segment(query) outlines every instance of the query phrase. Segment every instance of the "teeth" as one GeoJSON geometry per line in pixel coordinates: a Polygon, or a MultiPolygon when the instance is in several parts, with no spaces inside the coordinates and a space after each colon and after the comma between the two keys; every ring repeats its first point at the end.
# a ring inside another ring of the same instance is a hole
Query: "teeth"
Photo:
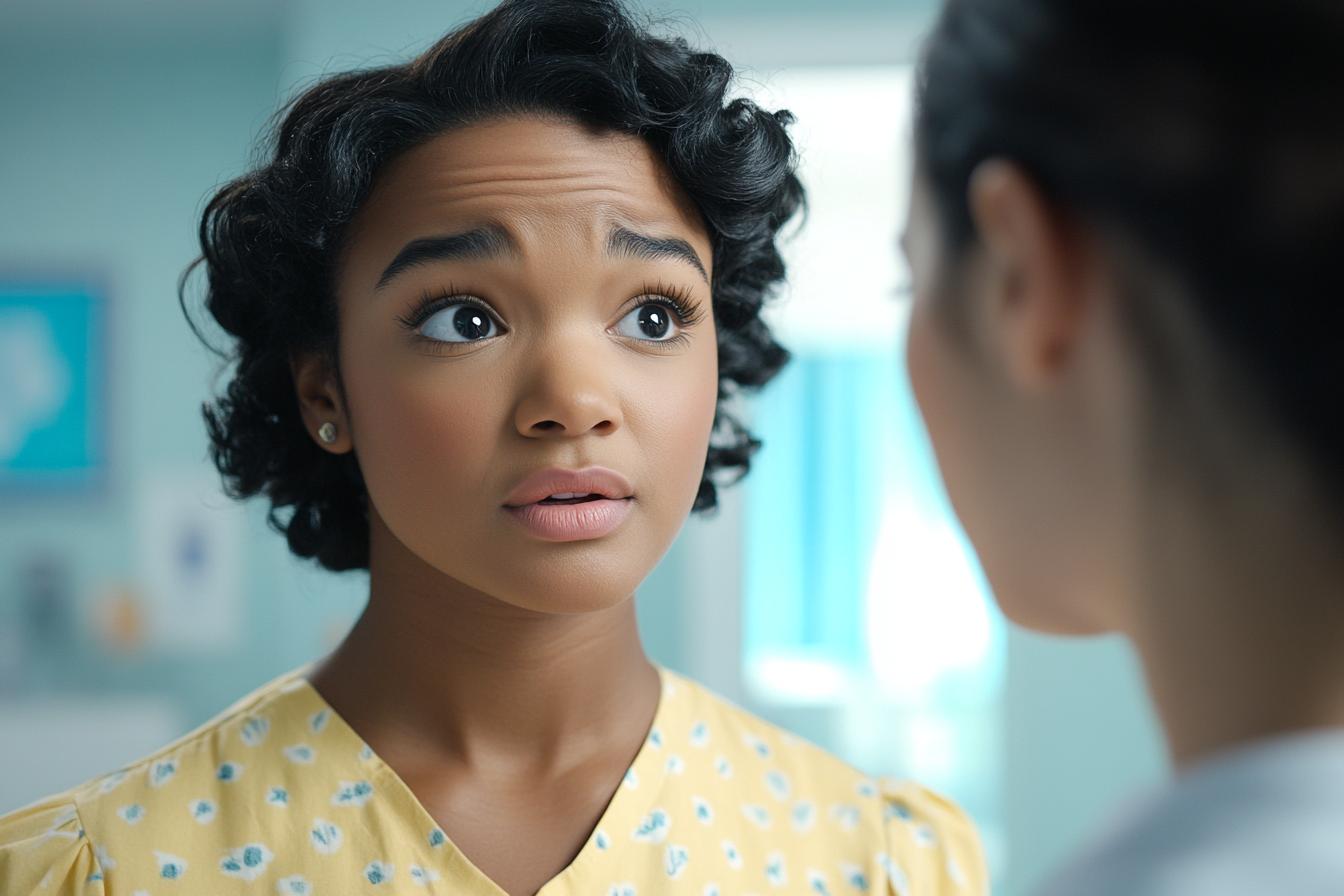
{"type": "Polygon", "coordinates": [[[585,493],[582,494],[578,493],[558,493],[550,496],[551,499],[562,500],[571,499],[584,496],[587,494],[585,493]]]}

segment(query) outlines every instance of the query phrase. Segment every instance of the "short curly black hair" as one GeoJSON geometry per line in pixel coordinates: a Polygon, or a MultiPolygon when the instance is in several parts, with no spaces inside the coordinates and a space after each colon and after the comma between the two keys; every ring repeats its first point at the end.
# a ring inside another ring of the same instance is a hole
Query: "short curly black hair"
{"type": "Polygon", "coordinates": [[[204,406],[213,459],[231,494],[242,499],[264,492],[271,502],[270,520],[295,553],[333,570],[367,568],[369,553],[368,499],[356,456],[330,454],[317,447],[302,424],[289,362],[296,353],[315,350],[336,358],[337,320],[333,283],[346,229],[388,164],[405,152],[454,127],[506,115],[554,115],[646,139],[702,215],[713,245],[713,306],[717,328],[720,385],[714,432],[694,510],[716,506],[716,473],[745,474],[758,443],[724,404],[736,393],[768,382],[789,358],[758,316],[763,302],[785,275],[776,237],[805,201],[786,112],[767,112],[745,99],[728,97],[733,69],[720,55],[693,51],[684,39],[660,37],[635,22],[619,0],[506,0],[406,64],[330,76],[302,93],[281,113],[264,163],[220,189],[206,207],[199,229],[207,285],[205,304],[215,321],[233,338],[233,375],[224,394],[204,406]]]}

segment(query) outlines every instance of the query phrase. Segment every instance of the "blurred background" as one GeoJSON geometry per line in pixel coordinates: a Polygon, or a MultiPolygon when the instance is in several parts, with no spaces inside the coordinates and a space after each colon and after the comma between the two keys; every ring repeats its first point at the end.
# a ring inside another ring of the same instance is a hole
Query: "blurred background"
{"type": "MultiPolygon", "coordinates": [[[[322,73],[401,60],[490,4],[477,0],[0,0],[0,814],[140,756],[204,721],[268,679],[322,655],[360,613],[368,578],[326,573],[290,557],[259,506],[232,506],[208,463],[199,408],[221,371],[188,329],[176,300],[177,279],[194,257],[197,217],[213,188],[243,170],[276,107],[322,73]]],[[[913,777],[953,795],[974,814],[984,833],[999,893],[1023,893],[1122,800],[1166,775],[1167,761],[1133,656],[1118,638],[1064,641],[1014,630],[997,613],[941,489],[903,369],[906,273],[895,249],[908,189],[911,65],[937,10],[930,0],[689,0],[648,6],[697,43],[716,48],[742,69],[739,91],[793,111],[812,205],[807,226],[788,241],[791,285],[770,314],[796,361],[746,409],[765,446],[748,481],[729,492],[716,516],[693,520],[636,598],[652,657],[876,773],[913,777]]]]}

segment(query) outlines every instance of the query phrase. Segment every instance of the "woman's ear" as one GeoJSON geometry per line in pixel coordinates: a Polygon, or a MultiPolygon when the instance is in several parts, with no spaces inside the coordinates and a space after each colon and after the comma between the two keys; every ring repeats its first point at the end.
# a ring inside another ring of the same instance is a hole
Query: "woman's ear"
{"type": "Polygon", "coordinates": [[[353,438],[344,406],[343,395],[328,359],[320,353],[310,352],[291,357],[290,364],[298,401],[305,426],[313,438],[323,449],[335,454],[343,454],[353,450],[353,438]]]}
{"type": "Polygon", "coordinates": [[[968,183],[968,204],[984,253],[987,288],[984,324],[1004,361],[1009,379],[1019,387],[1033,391],[1050,385],[1067,367],[1080,336],[1087,296],[1085,270],[1089,261],[1088,244],[1077,225],[1065,219],[1049,202],[1031,177],[1017,164],[1003,159],[990,159],[978,164],[968,183]]]}

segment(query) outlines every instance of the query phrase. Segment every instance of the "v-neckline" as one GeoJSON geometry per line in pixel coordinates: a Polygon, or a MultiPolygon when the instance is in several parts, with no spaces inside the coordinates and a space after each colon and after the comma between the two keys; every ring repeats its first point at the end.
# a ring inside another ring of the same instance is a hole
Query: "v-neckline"
{"type": "MultiPolygon", "coordinates": [[[[654,798],[660,789],[658,774],[667,772],[654,754],[658,749],[658,732],[664,729],[669,689],[674,686],[669,680],[669,673],[663,667],[655,665],[659,680],[659,697],[653,718],[636,755],[622,776],[613,795],[581,849],[570,862],[537,890],[535,896],[550,896],[589,862],[594,851],[602,849],[595,841],[607,822],[620,814],[641,819],[650,809],[654,798]]],[[[389,783],[395,795],[408,805],[417,817],[403,820],[410,826],[417,826],[424,833],[436,832],[444,838],[440,848],[446,852],[437,863],[450,866],[454,857],[478,883],[494,896],[508,896],[507,892],[475,865],[447,835],[415,794],[394,769],[375,753],[362,738],[309,681],[305,669],[301,679],[305,689],[329,716],[328,724],[358,746],[364,761],[372,764],[378,778],[389,783]]]]}

